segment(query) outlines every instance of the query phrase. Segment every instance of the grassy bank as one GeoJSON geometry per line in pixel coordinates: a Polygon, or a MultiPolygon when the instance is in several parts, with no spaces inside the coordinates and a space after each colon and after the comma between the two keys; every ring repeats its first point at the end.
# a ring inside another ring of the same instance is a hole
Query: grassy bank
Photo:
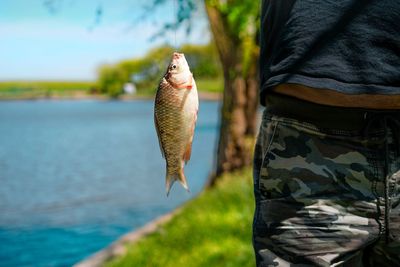
{"type": "MultiPolygon", "coordinates": [[[[0,81],[0,99],[30,99],[53,98],[80,98],[95,97],[89,92],[96,86],[96,82],[74,81],[0,81]]],[[[200,79],[196,81],[199,92],[214,93],[221,93],[223,89],[223,83],[222,79],[200,79]]],[[[153,88],[143,89],[139,90],[136,96],[143,97],[153,97],[156,91],[156,84],[153,88]]],[[[133,97],[128,95],[128,98],[133,97]]],[[[107,97],[105,94],[103,97],[107,97]]]]}
{"type": "Polygon", "coordinates": [[[0,99],[22,99],[37,98],[60,97],[66,97],[84,95],[88,93],[90,89],[94,87],[94,82],[78,81],[0,81],[0,99]]]}
{"type": "Polygon", "coordinates": [[[255,265],[251,241],[251,227],[254,204],[250,169],[224,176],[222,181],[214,188],[206,191],[192,201],[188,202],[174,218],[155,232],[135,244],[128,246],[126,255],[106,263],[106,266],[136,266],[191,267],[200,266],[249,267],[255,265]]]}

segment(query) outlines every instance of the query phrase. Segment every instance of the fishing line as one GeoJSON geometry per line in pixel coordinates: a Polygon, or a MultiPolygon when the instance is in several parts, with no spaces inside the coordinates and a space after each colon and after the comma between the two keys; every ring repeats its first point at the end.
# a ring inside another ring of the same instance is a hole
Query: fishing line
{"type": "Polygon", "coordinates": [[[177,32],[178,22],[177,5],[177,0],[175,0],[173,1],[174,9],[174,17],[175,21],[174,30],[174,47],[176,51],[177,49],[177,32]]]}

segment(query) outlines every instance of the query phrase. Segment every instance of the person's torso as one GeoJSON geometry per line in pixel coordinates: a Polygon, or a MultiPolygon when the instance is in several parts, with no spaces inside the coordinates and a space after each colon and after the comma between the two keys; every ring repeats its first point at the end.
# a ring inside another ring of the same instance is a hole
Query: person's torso
{"type": "Polygon", "coordinates": [[[265,29],[261,31],[261,86],[262,94],[280,84],[296,84],[301,86],[282,89],[291,94],[297,93],[302,98],[311,97],[307,100],[336,105],[351,105],[357,102],[369,106],[381,107],[389,104],[399,109],[400,78],[400,1],[384,0],[367,1],[349,0],[329,0],[323,1],[303,0],[297,0],[286,20],[276,20],[279,9],[275,10],[270,6],[277,5],[277,0],[264,1],[262,16],[261,20],[265,29]],[[304,89],[304,86],[315,90],[304,89]],[[335,101],[342,99],[342,103],[335,101]]]}

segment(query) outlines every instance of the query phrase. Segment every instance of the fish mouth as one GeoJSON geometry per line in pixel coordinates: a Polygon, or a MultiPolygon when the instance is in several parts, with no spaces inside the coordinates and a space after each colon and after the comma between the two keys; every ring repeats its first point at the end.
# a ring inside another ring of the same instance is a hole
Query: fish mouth
{"type": "Polygon", "coordinates": [[[179,59],[185,56],[184,55],[183,53],[174,52],[173,55],[173,59],[179,59]]]}

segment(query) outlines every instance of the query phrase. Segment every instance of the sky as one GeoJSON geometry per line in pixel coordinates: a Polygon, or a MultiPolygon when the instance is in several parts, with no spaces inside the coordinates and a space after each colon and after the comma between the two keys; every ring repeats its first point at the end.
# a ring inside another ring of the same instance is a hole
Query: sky
{"type": "Polygon", "coordinates": [[[165,36],[152,40],[152,36],[161,29],[164,24],[174,20],[175,0],[167,0],[165,4],[149,14],[146,10],[149,0],[56,0],[56,5],[50,8],[44,4],[49,0],[0,0],[0,80],[96,80],[96,71],[99,65],[106,63],[111,64],[121,60],[143,56],[150,49],[166,43],[176,47],[183,43],[206,44],[210,39],[210,35],[205,14],[201,6],[195,16],[191,33],[188,37],[183,28],[176,33],[176,45],[175,41],[175,32],[166,32],[165,36]],[[99,20],[95,13],[101,6],[102,14],[99,20]]]}

